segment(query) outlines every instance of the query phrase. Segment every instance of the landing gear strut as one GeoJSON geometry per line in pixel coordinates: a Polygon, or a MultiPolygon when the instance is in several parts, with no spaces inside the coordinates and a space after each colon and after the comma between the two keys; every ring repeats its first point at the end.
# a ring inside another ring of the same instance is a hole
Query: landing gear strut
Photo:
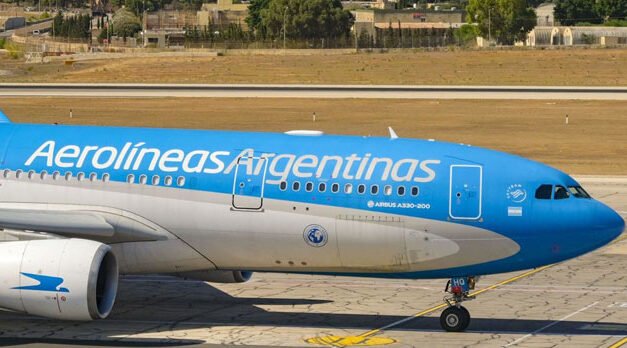
{"type": "Polygon", "coordinates": [[[443,311],[440,317],[440,322],[441,326],[445,331],[452,332],[462,332],[469,326],[471,318],[469,311],[460,304],[464,301],[474,299],[474,297],[469,295],[469,292],[474,289],[477,278],[475,277],[456,277],[448,281],[445,290],[449,294],[443,300],[448,304],[448,308],[443,311]]]}

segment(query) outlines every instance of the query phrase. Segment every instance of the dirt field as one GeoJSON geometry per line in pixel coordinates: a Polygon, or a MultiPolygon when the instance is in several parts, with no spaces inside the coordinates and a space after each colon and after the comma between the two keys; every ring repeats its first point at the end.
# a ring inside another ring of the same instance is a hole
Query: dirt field
{"type": "Polygon", "coordinates": [[[514,153],[550,164],[569,173],[580,174],[610,174],[627,175],[627,106],[626,102],[588,101],[520,101],[484,100],[480,101],[452,100],[431,101],[427,100],[289,99],[97,99],[39,98],[7,98],[0,101],[0,108],[16,122],[142,126],[276,131],[281,132],[293,129],[317,129],[332,133],[387,136],[387,126],[392,126],[401,137],[427,138],[472,144],[514,153]],[[312,123],[312,114],[315,110],[318,122],[312,123]],[[569,114],[570,124],[565,126],[565,114],[569,114]],[[73,119],[69,118],[69,108],[73,109],[73,119]]]}
{"type": "Polygon", "coordinates": [[[327,55],[270,55],[205,57],[135,58],[77,62],[73,65],[67,65],[62,62],[39,65],[26,65],[18,61],[0,57],[0,82],[110,82],[165,83],[291,83],[334,84],[442,84],[465,85],[586,85],[627,86],[627,49],[565,49],[560,50],[533,50],[417,52],[327,55]]]}

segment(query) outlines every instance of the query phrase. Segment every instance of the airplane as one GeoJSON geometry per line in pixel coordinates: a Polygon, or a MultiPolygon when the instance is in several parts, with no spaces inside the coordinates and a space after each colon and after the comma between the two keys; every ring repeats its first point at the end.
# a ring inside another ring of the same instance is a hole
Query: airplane
{"type": "Polygon", "coordinates": [[[623,232],[626,223],[615,211],[591,197],[571,176],[541,163],[510,154],[467,145],[437,141],[399,138],[390,127],[390,137],[342,136],[302,130],[277,133],[57,125],[16,124],[0,112],[0,308],[60,320],[105,319],[113,309],[120,274],[166,274],[212,282],[240,283],[249,280],[254,272],[275,272],[410,279],[447,278],[445,308],[439,320],[445,331],[464,331],[470,323],[470,312],[461,304],[468,300],[479,276],[534,268],[580,256],[611,242],[623,232]]]}

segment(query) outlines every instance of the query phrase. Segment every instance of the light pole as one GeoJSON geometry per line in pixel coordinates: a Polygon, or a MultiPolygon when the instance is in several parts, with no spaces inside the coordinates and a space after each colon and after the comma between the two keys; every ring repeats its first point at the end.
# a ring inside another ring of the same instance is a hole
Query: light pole
{"type": "Polygon", "coordinates": [[[283,27],[283,48],[285,51],[286,47],[286,22],[288,6],[285,6],[284,10],[283,27]]]}

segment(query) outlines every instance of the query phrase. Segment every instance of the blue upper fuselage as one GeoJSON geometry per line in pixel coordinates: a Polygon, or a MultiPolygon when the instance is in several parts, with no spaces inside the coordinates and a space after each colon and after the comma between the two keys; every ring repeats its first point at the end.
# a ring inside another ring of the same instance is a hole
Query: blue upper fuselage
{"type": "MultiPolygon", "coordinates": [[[[304,136],[269,133],[254,133],[215,131],[1,124],[0,133],[4,169],[53,175],[103,179],[233,195],[233,206],[243,209],[258,209],[255,205],[238,207],[237,196],[272,199],[323,205],[471,225],[495,232],[518,243],[521,251],[507,259],[446,271],[460,276],[512,271],[552,263],[580,255],[608,243],[623,231],[624,221],[612,209],[586,195],[577,182],[564,173],[542,164],[516,156],[466,145],[420,140],[346,136],[304,136]]],[[[444,275],[437,272],[426,274],[421,277],[444,275]]]]}

